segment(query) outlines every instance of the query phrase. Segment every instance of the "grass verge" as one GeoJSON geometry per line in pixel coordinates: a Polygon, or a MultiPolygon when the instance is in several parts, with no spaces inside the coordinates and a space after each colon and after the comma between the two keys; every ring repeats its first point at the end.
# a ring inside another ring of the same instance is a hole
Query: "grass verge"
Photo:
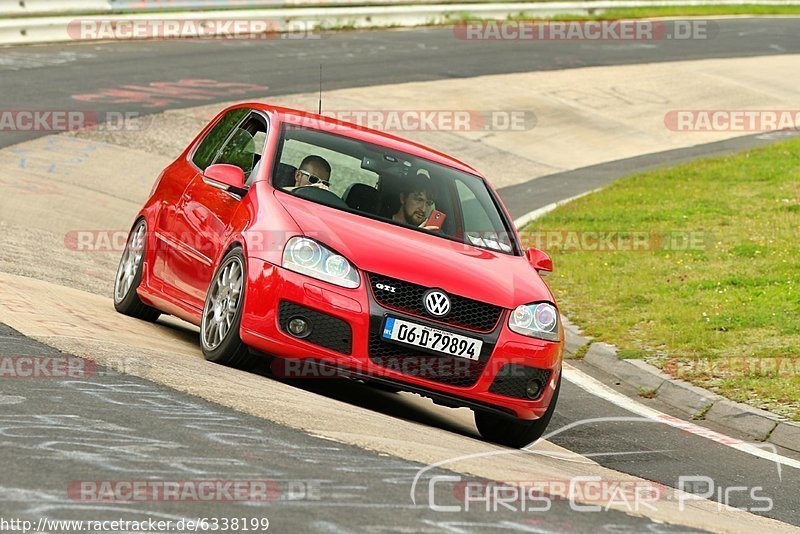
{"type": "Polygon", "coordinates": [[[753,4],[731,5],[710,5],[686,6],[668,6],[606,9],[599,13],[576,17],[572,18],[587,20],[606,20],[669,17],[684,17],[754,15],[800,15],[800,5],[761,5],[753,4]]]}
{"type": "Polygon", "coordinates": [[[733,155],[635,175],[557,209],[525,228],[524,239],[553,255],[555,271],[548,280],[564,312],[589,335],[620,347],[623,358],[642,358],[672,374],[736,400],[800,420],[800,177],[800,140],[791,140],[733,155]]]}

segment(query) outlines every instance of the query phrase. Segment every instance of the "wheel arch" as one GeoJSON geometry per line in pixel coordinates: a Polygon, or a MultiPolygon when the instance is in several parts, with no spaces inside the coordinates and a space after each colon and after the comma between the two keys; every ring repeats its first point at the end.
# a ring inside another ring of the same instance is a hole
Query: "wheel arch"
{"type": "Polygon", "coordinates": [[[217,263],[217,267],[221,263],[224,258],[233,250],[236,248],[241,248],[246,260],[247,256],[247,249],[245,244],[245,240],[240,236],[236,236],[229,243],[222,251],[219,257],[217,263]]]}

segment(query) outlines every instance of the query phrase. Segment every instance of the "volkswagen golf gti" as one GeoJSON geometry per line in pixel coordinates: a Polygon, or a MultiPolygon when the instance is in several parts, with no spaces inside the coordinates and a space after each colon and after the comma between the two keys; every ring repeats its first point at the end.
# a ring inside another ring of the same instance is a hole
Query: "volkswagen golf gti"
{"type": "Polygon", "coordinates": [[[119,312],[151,322],[168,313],[199,326],[202,351],[208,361],[246,369],[263,360],[280,377],[336,376],[357,379],[388,389],[418,393],[446,406],[472,408],[478,431],[486,440],[522,448],[543,435],[559,397],[563,351],[563,330],[555,300],[541,276],[552,270],[551,260],[543,251],[524,247],[499,197],[484,177],[465,163],[414,142],[316,114],[259,103],[234,105],[220,113],[158,178],[149,198],[135,219],[115,278],[114,303],[119,312]]]}

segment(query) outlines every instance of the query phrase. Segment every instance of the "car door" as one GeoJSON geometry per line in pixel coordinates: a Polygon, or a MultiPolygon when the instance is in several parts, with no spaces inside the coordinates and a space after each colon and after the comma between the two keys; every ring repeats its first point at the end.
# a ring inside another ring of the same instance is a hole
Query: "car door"
{"type": "MultiPolygon", "coordinates": [[[[223,252],[232,231],[231,221],[241,202],[241,197],[204,178],[202,172],[198,172],[183,194],[177,206],[172,225],[172,233],[179,243],[173,250],[168,262],[174,289],[186,304],[196,308],[202,308],[208,287],[212,278],[215,263],[223,252]]],[[[266,135],[267,123],[265,118],[256,112],[248,112],[229,134],[206,168],[212,164],[223,163],[239,166],[248,178],[260,156],[266,135]]]]}
{"type": "Polygon", "coordinates": [[[167,291],[171,283],[171,275],[168,270],[167,260],[172,253],[172,245],[175,241],[170,238],[171,227],[174,220],[177,207],[187,186],[192,182],[197,174],[196,168],[190,161],[183,159],[175,162],[166,169],[158,184],[160,205],[151,229],[153,234],[152,251],[149,255],[149,276],[148,285],[158,291],[167,291]]]}
{"type": "Polygon", "coordinates": [[[215,158],[232,132],[244,119],[251,110],[245,109],[234,109],[221,116],[204,137],[199,140],[188,158],[181,158],[168,167],[159,181],[159,193],[160,205],[152,229],[155,239],[150,261],[150,286],[172,296],[179,296],[184,294],[175,288],[176,280],[170,269],[170,259],[176,251],[185,248],[184,240],[175,233],[174,225],[178,208],[184,193],[201,171],[208,167],[215,158]]]}
{"type": "Polygon", "coordinates": [[[193,237],[179,233],[176,227],[177,213],[184,200],[184,194],[200,173],[210,166],[235,128],[240,124],[250,110],[244,109],[233,109],[222,116],[203,138],[199,141],[187,160],[176,164],[182,169],[181,178],[170,198],[160,210],[157,223],[156,236],[160,245],[156,248],[157,255],[155,262],[158,268],[159,277],[163,282],[163,293],[181,300],[186,300],[183,281],[173,272],[174,261],[176,256],[196,253],[192,245],[193,237]]]}

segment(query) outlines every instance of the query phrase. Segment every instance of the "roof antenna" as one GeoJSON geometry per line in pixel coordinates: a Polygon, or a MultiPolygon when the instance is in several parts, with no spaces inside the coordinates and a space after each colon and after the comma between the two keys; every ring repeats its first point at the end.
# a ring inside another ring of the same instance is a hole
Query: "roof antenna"
{"type": "Polygon", "coordinates": [[[319,75],[319,99],[318,110],[318,114],[321,115],[322,105],[322,64],[320,64],[319,75]]]}

